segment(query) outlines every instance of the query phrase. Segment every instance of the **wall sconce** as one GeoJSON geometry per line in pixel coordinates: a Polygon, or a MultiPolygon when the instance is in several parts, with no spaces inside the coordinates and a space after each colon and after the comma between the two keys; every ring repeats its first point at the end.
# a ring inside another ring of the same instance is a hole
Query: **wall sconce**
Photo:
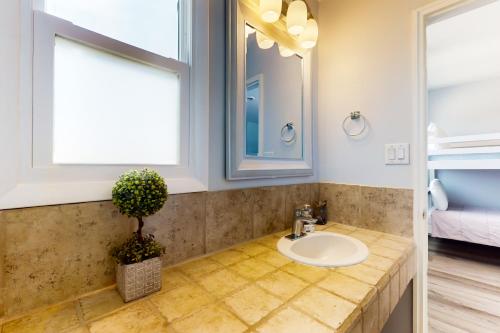
{"type": "Polygon", "coordinates": [[[264,49],[268,49],[272,47],[273,47],[274,43],[274,40],[273,40],[260,32],[261,31],[257,31],[256,34],[256,40],[259,47],[259,48],[264,49]]]}
{"type": "Polygon", "coordinates": [[[265,22],[269,23],[273,23],[279,20],[281,14],[282,8],[282,0],[260,0],[259,7],[259,8],[261,19],[265,22]]]}
{"type": "Polygon", "coordinates": [[[313,19],[308,19],[307,22],[305,30],[299,35],[299,42],[301,47],[305,49],[310,49],[312,48],[316,45],[318,37],[318,32],[319,34],[317,22],[313,19]]]}
{"type": "Polygon", "coordinates": [[[295,0],[289,4],[286,17],[287,17],[287,29],[290,34],[294,36],[298,36],[305,30],[307,22],[308,12],[306,3],[302,0],[295,0]]]}
{"type": "MultiPolygon", "coordinates": [[[[292,49],[279,45],[280,56],[289,57],[295,54],[300,54],[307,50],[316,47],[319,31],[317,21],[314,19],[306,2],[303,0],[239,0],[245,3],[251,3],[255,4],[259,1],[258,9],[259,13],[256,13],[257,8],[253,6],[252,10],[262,21],[271,24],[276,23],[282,16],[286,24],[286,31],[296,42],[296,49],[292,49]]],[[[275,41],[269,37],[257,31],[256,37],[258,46],[262,49],[269,49],[274,45],[275,41]]],[[[256,30],[253,29],[248,26],[244,33],[247,37],[256,30]]],[[[276,27],[282,31],[284,30],[281,25],[277,23],[276,27]]],[[[276,40],[278,44],[281,44],[280,40],[276,40]]]]}
{"type": "Polygon", "coordinates": [[[249,35],[255,33],[256,31],[255,29],[248,25],[245,25],[245,36],[248,38],[249,35]]]}
{"type": "Polygon", "coordinates": [[[279,45],[279,52],[282,57],[289,57],[295,55],[295,52],[283,46],[279,45]]]}

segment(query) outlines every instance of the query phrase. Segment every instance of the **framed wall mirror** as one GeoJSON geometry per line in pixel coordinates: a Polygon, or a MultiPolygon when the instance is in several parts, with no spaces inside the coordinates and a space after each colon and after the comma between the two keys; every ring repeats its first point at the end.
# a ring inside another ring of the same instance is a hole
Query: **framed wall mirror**
{"type": "Polygon", "coordinates": [[[228,179],[268,178],[312,175],[312,123],[311,90],[311,52],[300,54],[285,46],[287,39],[280,39],[280,29],[269,24],[261,23],[244,3],[251,4],[252,0],[227,0],[228,25],[227,30],[228,37],[227,74],[227,143],[226,166],[228,179]]]}

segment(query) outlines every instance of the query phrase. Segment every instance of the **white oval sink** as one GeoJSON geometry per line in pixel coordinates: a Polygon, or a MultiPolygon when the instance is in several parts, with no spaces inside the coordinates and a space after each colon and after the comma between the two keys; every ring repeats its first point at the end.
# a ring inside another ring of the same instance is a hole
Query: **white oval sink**
{"type": "Polygon", "coordinates": [[[278,241],[277,246],[279,252],[291,259],[298,262],[309,265],[325,267],[337,267],[354,265],[362,262],[368,257],[369,251],[366,245],[357,239],[344,235],[328,232],[322,232],[318,231],[313,233],[308,234],[302,238],[294,240],[283,237],[278,241]]]}

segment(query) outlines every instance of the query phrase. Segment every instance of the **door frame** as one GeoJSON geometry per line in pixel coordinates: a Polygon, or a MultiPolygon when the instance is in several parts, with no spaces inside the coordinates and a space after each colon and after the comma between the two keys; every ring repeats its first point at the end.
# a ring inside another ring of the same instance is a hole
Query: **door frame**
{"type": "Polygon", "coordinates": [[[413,89],[414,139],[414,195],[414,237],[417,247],[417,274],[414,281],[413,316],[413,332],[428,333],[428,291],[427,282],[428,260],[428,225],[427,221],[428,203],[427,146],[427,126],[428,122],[427,103],[426,30],[428,24],[499,0],[438,0],[413,11],[412,35],[413,45],[412,55],[413,89]]]}

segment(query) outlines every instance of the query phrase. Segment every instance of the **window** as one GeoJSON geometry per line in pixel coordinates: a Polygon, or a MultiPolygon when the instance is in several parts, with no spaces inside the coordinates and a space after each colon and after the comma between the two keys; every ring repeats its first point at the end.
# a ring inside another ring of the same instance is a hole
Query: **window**
{"type": "Polygon", "coordinates": [[[173,59],[179,59],[179,21],[178,0],[149,0],[145,1],[137,0],[45,0],[45,12],[71,22],[76,25],[151,52],[173,59]]]}
{"type": "Polygon", "coordinates": [[[54,67],[35,81],[35,88],[52,83],[52,89],[35,101],[34,116],[41,120],[34,124],[38,134],[34,153],[36,165],[63,164],[90,165],[178,165],[181,161],[181,140],[187,140],[186,133],[182,136],[181,130],[182,114],[188,112],[186,103],[181,103],[182,95],[188,96],[188,64],[179,60],[179,19],[178,2],[174,0],[151,0],[146,2],[133,0],[45,0],[45,13],[38,13],[35,17],[35,52],[39,51],[44,68],[54,67]]]}
{"type": "Polygon", "coordinates": [[[176,73],[124,58],[60,37],[55,37],[54,66],[53,141],[53,163],[61,164],[179,164],[179,95],[179,80],[176,73]]]}
{"type": "MultiPolygon", "coordinates": [[[[155,168],[166,178],[170,193],[193,192],[207,189],[208,116],[206,107],[208,96],[208,4],[204,1],[181,0],[34,0],[21,2],[21,21],[19,90],[19,114],[8,115],[9,124],[17,128],[8,131],[13,140],[11,147],[20,147],[19,151],[11,150],[0,167],[0,174],[9,175],[9,181],[0,185],[0,209],[110,199],[112,185],[121,173],[129,169],[147,167],[155,168]]],[[[0,125],[0,130],[5,131],[8,125],[6,121],[0,125]]]]}

